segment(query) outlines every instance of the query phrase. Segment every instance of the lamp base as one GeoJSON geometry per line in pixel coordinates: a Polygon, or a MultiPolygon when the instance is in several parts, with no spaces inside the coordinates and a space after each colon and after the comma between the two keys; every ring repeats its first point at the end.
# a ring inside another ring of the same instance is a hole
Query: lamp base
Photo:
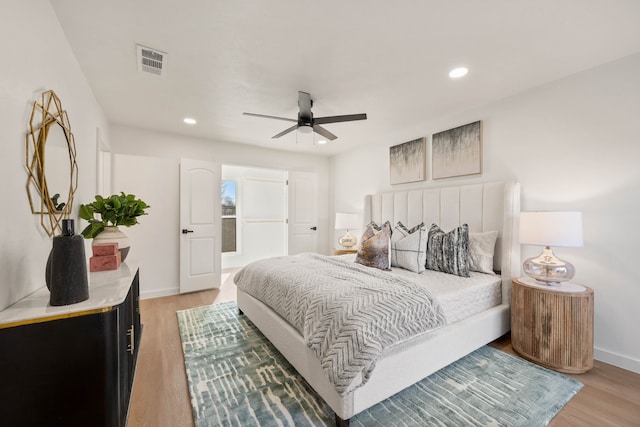
{"type": "Polygon", "coordinates": [[[357,238],[355,236],[351,235],[349,231],[347,229],[347,233],[339,239],[339,243],[342,247],[346,249],[350,249],[354,247],[355,246],[357,242],[357,238]]]}
{"type": "Polygon", "coordinates": [[[547,246],[539,256],[525,260],[523,264],[523,269],[524,273],[540,282],[550,286],[556,285],[569,280],[575,275],[575,267],[570,263],[556,257],[551,248],[547,246]]]}

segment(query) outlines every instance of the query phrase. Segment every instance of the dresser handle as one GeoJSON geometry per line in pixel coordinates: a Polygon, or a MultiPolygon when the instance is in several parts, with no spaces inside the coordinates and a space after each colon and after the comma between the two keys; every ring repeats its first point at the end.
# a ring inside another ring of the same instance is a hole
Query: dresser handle
{"type": "Polygon", "coordinates": [[[134,339],[135,341],[134,334],[134,327],[132,324],[131,326],[127,331],[127,336],[129,336],[129,343],[127,347],[127,350],[132,356],[134,352],[134,339]]]}

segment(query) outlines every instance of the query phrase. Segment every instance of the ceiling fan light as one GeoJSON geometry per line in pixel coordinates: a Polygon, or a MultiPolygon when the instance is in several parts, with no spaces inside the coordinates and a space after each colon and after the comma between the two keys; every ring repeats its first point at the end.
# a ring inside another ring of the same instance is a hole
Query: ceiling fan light
{"type": "Polygon", "coordinates": [[[313,132],[313,128],[311,126],[307,125],[302,125],[298,127],[299,132],[305,134],[309,134],[313,132]]]}
{"type": "Polygon", "coordinates": [[[197,121],[193,118],[187,117],[183,119],[183,122],[186,124],[193,125],[197,123],[197,121]]]}
{"type": "Polygon", "coordinates": [[[327,143],[327,141],[325,140],[319,140],[316,142],[320,145],[323,145],[327,143]]]}

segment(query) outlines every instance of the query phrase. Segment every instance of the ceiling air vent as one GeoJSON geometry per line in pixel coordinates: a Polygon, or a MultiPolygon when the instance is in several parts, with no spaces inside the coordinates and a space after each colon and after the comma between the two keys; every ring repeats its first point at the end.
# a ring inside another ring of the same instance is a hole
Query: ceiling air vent
{"type": "Polygon", "coordinates": [[[166,66],[167,54],[163,52],[140,45],[136,45],[137,51],[137,67],[138,71],[150,73],[158,76],[162,75],[164,67],[166,66]]]}

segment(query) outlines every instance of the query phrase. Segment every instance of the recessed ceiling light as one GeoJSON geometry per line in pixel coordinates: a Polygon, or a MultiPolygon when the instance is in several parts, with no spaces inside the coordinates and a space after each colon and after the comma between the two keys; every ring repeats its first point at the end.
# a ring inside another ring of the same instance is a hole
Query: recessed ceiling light
{"type": "Polygon", "coordinates": [[[183,119],[184,123],[191,125],[193,125],[197,123],[197,121],[193,118],[188,117],[183,119]]]}
{"type": "Polygon", "coordinates": [[[468,73],[468,69],[465,67],[459,67],[452,69],[449,73],[449,77],[454,79],[463,77],[464,76],[468,73]]]}
{"type": "Polygon", "coordinates": [[[323,145],[327,143],[327,141],[325,140],[318,140],[317,142],[318,144],[323,145]]]}

